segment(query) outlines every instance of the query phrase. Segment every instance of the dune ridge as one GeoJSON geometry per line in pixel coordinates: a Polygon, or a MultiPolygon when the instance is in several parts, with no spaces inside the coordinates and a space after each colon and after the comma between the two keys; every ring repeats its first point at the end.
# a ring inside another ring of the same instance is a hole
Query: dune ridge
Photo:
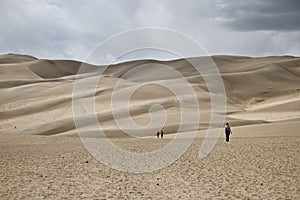
{"type": "MultiPolygon", "coordinates": [[[[0,132],[35,134],[46,135],[76,135],[75,125],[73,120],[72,105],[72,95],[76,95],[82,99],[95,97],[95,108],[98,120],[102,123],[108,137],[123,137],[115,123],[110,100],[113,93],[124,94],[137,85],[143,83],[155,83],[136,92],[130,100],[130,114],[137,123],[147,124],[149,120],[147,113],[153,102],[165,106],[168,118],[166,122],[166,134],[177,133],[176,123],[179,123],[180,107],[173,93],[158,84],[168,82],[177,86],[179,90],[183,90],[178,83],[179,76],[169,73],[161,67],[166,66],[182,74],[192,86],[197,95],[201,111],[203,116],[199,124],[199,131],[208,128],[211,104],[209,93],[203,77],[211,74],[199,75],[188,60],[201,65],[203,58],[192,58],[167,61],[149,60],[140,60],[110,65],[101,76],[101,80],[96,88],[96,92],[92,89],[73,94],[73,88],[75,80],[83,82],[88,79],[98,78],[99,74],[97,70],[104,67],[86,64],[90,69],[86,72],[78,73],[82,62],[67,60],[47,60],[25,55],[6,54],[0,56],[0,119],[0,132]],[[116,84],[122,82],[122,87],[114,88],[116,84]]],[[[298,126],[293,122],[300,120],[300,112],[299,108],[300,102],[300,58],[289,56],[277,56],[258,58],[239,56],[213,56],[212,58],[218,67],[225,85],[227,100],[226,119],[239,129],[256,124],[275,123],[293,121],[292,125],[295,131],[291,134],[296,134],[298,126]]],[[[81,116],[87,123],[90,116],[81,116]]],[[[115,108],[120,111],[127,106],[115,108]]],[[[187,123],[184,130],[189,131],[187,123]]]]}

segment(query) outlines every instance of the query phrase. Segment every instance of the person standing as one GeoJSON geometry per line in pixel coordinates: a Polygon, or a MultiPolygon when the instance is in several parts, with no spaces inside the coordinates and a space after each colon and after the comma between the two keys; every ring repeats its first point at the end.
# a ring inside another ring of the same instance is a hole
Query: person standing
{"type": "Polygon", "coordinates": [[[159,139],[160,132],[158,130],[156,134],[157,135],[157,139],[159,139]]]}
{"type": "Polygon", "coordinates": [[[226,123],[225,128],[226,142],[230,142],[229,141],[230,134],[232,134],[231,127],[230,129],[229,123],[226,123]]]}
{"type": "Polygon", "coordinates": [[[164,134],[163,130],[161,130],[161,139],[162,139],[164,134]]]}

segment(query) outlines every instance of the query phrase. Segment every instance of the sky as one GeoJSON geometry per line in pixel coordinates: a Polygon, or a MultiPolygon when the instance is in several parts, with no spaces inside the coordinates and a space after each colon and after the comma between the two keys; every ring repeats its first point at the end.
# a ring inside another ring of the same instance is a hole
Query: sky
{"type": "MultiPolygon", "coordinates": [[[[8,0],[0,0],[0,54],[9,53],[28,54],[39,58],[84,60],[97,45],[113,35],[136,28],[151,27],[160,27],[174,30],[186,35],[201,44],[209,55],[243,55],[256,57],[274,55],[289,55],[300,56],[300,0],[294,0],[216,0],[136,0],[8,0]]],[[[159,59],[159,55],[152,54],[154,58],[159,59]]],[[[137,59],[142,55],[136,55],[137,59]]]]}

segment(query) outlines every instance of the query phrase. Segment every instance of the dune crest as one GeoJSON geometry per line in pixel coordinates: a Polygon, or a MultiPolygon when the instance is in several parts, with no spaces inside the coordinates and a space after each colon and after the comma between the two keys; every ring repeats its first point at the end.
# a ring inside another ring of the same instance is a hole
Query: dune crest
{"type": "MultiPolygon", "coordinates": [[[[109,66],[102,76],[96,91],[92,90],[86,90],[76,94],[72,93],[75,80],[82,81],[99,76],[98,69],[103,66],[86,65],[90,67],[89,73],[78,73],[81,62],[66,60],[46,60],[24,55],[8,54],[0,56],[0,132],[47,135],[76,135],[76,130],[73,119],[72,108],[72,95],[77,95],[81,98],[91,98],[95,96],[95,107],[98,120],[103,126],[108,137],[127,137],[118,129],[112,114],[111,95],[115,92],[125,94],[130,88],[142,83],[155,83],[135,92],[130,101],[130,110],[132,118],[137,123],[145,126],[149,121],[148,112],[153,102],[164,106],[168,118],[165,127],[165,134],[176,133],[180,117],[180,108],[174,95],[165,88],[158,85],[162,82],[169,82],[176,85],[180,77],[168,73],[168,70],[162,70],[160,66],[167,66],[181,73],[192,86],[197,95],[202,114],[199,126],[199,131],[207,128],[210,122],[209,113],[211,107],[210,96],[204,80],[189,63],[183,59],[168,61],[146,60],[132,61],[109,66]],[[122,81],[122,86],[115,90],[114,86],[122,81]],[[136,66],[142,66],[137,71],[136,66]]],[[[241,128],[257,124],[291,122],[292,130],[290,134],[298,134],[297,128],[300,128],[295,122],[300,120],[300,66],[300,58],[289,56],[279,56],[256,58],[237,56],[213,56],[212,58],[218,67],[224,82],[227,98],[227,118],[234,126],[241,128]]],[[[201,58],[190,58],[197,63],[201,64],[201,58]]],[[[86,115],[82,118],[88,123],[90,115],[86,115]]],[[[189,131],[189,124],[184,124],[184,130],[189,131]]],[[[116,108],[120,113],[125,108],[120,107],[116,108]]],[[[193,108],[187,108],[192,112],[193,108]]]]}

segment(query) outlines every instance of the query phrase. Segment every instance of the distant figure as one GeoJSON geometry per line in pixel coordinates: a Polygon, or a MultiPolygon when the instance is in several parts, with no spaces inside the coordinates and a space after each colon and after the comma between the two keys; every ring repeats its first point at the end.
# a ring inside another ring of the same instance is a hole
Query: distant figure
{"type": "Polygon", "coordinates": [[[226,142],[230,142],[229,141],[230,134],[232,134],[231,127],[230,129],[229,123],[226,123],[225,127],[226,141],[226,142]]]}
{"type": "Polygon", "coordinates": [[[162,129],[161,132],[161,140],[163,138],[163,134],[164,134],[162,129]]]}
{"type": "Polygon", "coordinates": [[[156,134],[157,136],[157,138],[159,138],[160,132],[158,130],[156,134]]]}

